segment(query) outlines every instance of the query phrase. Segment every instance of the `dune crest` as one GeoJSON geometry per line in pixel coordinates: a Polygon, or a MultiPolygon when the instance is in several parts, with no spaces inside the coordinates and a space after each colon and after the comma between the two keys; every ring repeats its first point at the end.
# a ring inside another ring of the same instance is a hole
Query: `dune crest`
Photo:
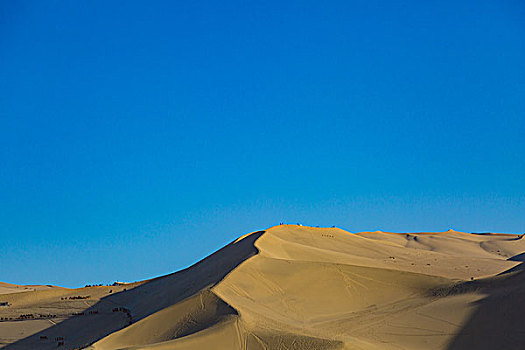
{"type": "Polygon", "coordinates": [[[515,349],[525,343],[525,333],[507,329],[521,320],[525,305],[521,297],[525,289],[525,276],[521,267],[525,245],[520,235],[463,233],[452,230],[439,233],[404,233],[372,232],[350,233],[338,228],[322,228],[293,225],[280,225],[241,236],[225,247],[187,269],[165,276],[137,283],[74,289],[55,288],[0,295],[0,301],[10,305],[0,308],[0,345],[8,349],[55,349],[60,342],[63,349],[86,348],[96,350],[123,349],[449,349],[471,348],[488,349],[496,343],[498,349],[515,349]],[[17,319],[19,315],[33,314],[33,318],[17,319]]]}

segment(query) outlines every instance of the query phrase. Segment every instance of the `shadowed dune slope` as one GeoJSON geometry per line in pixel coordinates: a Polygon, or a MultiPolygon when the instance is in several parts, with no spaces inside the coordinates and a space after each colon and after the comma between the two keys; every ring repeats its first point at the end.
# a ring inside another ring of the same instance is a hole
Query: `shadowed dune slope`
{"type": "Polygon", "coordinates": [[[442,233],[406,233],[367,232],[355,234],[336,228],[315,228],[292,225],[282,225],[244,236],[186,270],[155,279],[127,285],[75,289],[41,290],[1,295],[11,305],[0,309],[0,339],[7,349],[55,349],[60,341],[62,349],[87,348],[95,350],[120,349],[452,349],[479,348],[515,349],[525,343],[525,337],[518,324],[525,310],[521,296],[525,290],[525,281],[522,267],[525,240],[518,235],[469,234],[450,230],[442,233]],[[33,319],[16,319],[17,314],[47,315],[33,319]]]}

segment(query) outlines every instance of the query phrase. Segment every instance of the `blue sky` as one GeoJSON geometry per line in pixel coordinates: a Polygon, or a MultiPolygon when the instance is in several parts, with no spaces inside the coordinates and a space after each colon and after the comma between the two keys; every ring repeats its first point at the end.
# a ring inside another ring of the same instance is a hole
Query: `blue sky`
{"type": "Polygon", "coordinates": [[[239,2],[31,1],[2,2],[0,12],[0,281],[68,286],[138,280],[172,272],[197,261],[242,234],[284,222],[327,226],[336,225],[353,232],[365,230],[416,231],[447,230],[525,232],[525,6],[522,1],[362,1],[243,1],[239,2]]]}

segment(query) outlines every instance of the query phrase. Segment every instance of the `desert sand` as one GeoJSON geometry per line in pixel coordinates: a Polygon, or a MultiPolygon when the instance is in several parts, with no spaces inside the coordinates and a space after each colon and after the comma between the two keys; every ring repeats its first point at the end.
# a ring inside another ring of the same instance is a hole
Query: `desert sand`
{"type": "Polygon", "coordinates": [[[525,240],[521,235],[464,233],[451,230],[439,233],[404,233],[372,232],[352,233],[336,228],[317,228],[294,225],[281,225],[243,236],[189,268],[166,276],[136,283],[75,289],[0,284],[0,302],[10,306],[0,306],[0,347],[7,349],[68,349],[85,348],[95,350],[124,349],[255,349],[525,349],[525,330],[521,322],[525,314],[525,276],[522,266],[525,255],[525,240]]]}
{"type": "Polygon", "coordinates": [[[62,288],[60,287],[49,285],[17,285],[8,283],[0,282],[0,295],[3,294],[8,294],[20,292],[34,291],[39,290],[44,290],[56,288],[62,288]]]}

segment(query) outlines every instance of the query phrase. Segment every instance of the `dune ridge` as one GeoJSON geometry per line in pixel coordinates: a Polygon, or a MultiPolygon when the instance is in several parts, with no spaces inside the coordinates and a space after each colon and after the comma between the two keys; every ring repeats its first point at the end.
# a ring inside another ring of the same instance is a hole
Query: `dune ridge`
{"type": "Polygon", "coordinates": [[[118,349],[442,349],[517,349],[525,343],[525,333],[516,328],[525,309],[521,296],[525,290],[525,277],[522,266],[525,244],[522,235],[502,234],[471,234],[451,230],[439,233],[405,233],[371,232],[351,233],[338,228],[322,228],[293,225],[281,225],[244,235],[187,269],[165,276],[137,283],[76,289],[55,288],[0,295],[0,301],[8,302],[11,306],[0,308],[0,317],[8,319],[0,322],[0,347],[7,349],[55,349],[60,342],[63,349],[85,348],[95,350],[118,349]],[[32,319],[13,319],[22,314],[49,316],[32,319]]]}

